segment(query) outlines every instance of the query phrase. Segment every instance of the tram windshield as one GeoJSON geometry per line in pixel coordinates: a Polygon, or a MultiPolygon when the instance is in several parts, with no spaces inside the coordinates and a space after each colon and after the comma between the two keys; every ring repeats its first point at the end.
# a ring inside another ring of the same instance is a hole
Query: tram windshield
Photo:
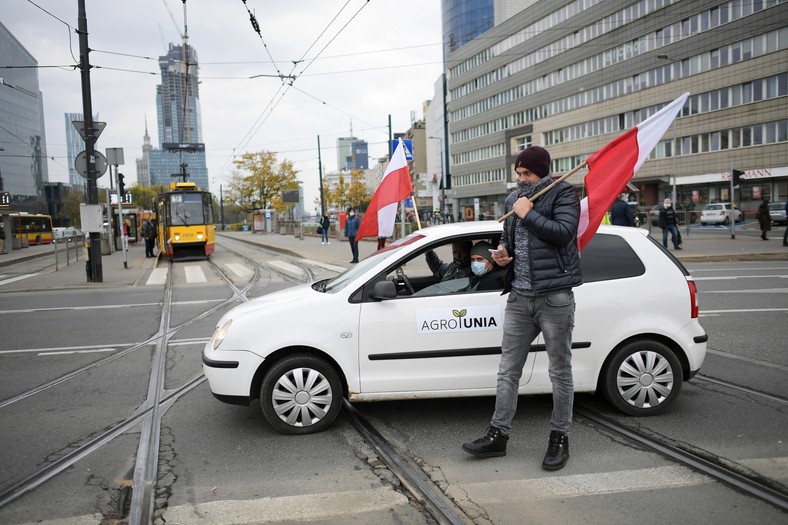
{"type": "Polygon", "coordinates": [[[203,193],[173,193],[171,196],[171,224],[178,226],[186,226],[200,224],[204,224],[205,222],[203,203],[203,193]]]}

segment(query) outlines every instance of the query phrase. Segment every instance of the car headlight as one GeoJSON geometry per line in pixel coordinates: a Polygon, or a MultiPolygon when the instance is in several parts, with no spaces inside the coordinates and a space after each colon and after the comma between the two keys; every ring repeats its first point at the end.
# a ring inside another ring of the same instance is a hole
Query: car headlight
{"type": "Polygon", "coordinates": [[[217,328],[214,332],[212,336],[210,341],[212,350],[217,350],[221,344],[229,330],[232,324],[232,320],[229,320],[223,325],[217,328]]]}

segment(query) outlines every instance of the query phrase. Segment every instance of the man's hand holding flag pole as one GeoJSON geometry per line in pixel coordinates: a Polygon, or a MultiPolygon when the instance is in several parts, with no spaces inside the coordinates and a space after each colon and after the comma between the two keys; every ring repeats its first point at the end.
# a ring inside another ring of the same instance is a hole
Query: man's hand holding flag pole
{"type": "MultiPolygon", "coordinates": [[[[586,166],[589,170],[584,179],[587,197],[581,201],[581,211],[577,242],[580,251],[586,246],[597,230],[604,215],[627,184],[650,154],[686,102],[690,93],[685,93],[647,119],[618,137],[587,158],[585,161],[557,179],[549,186],[529,199],[533,202],[556,185],[586,166]]],[[[511,211],[499,219],[501,223],[515,212],[511,211]]]]}

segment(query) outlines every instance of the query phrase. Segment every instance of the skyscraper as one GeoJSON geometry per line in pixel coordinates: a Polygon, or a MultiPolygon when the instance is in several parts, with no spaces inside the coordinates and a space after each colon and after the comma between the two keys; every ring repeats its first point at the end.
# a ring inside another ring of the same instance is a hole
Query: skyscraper
{"type": "Polygon", "coordinates": [[[3,70],[0,79],[0,160],[0,189],[11,193],[13,208],[18,211],[46,212],[44,185],[48,181],[46,140],[44,127],[43,96],[39,89],[37,61],[13,35],[0,22],[0,56],[5,64],[12,64],[16,67],[3,70]]]}
{"type": "Polygon", "coordinates": [[[145,131],[144,140],[142,148],[143,156],[136,159],[137,177],[137,183],[146,188],[151,185],[150,174],[150,168],[149,159],[150,151],[153,149],[150,140],[147,123],[147,117],[145,120],[145,131]]]}
{"type": "Polygon", "coordinates": [[[156,89],[156,95],[159,149],[150,149],[148,153],[149,185],[167,185],[178,180],[184,172],[188,175],[188,181],[196,183],[200,188],[209,189],[209,184],[205,153],[205,146],[202,142],[200,109],[199,102],[197,53],[192,46],[170,44],[168,54],[159,58],[162,80],[156,89]]]}
{"type": "Polygon", "coordinates": [[[337,139],[337,168],[341,171],[349,171],[357,169],[362,170],[368,169],[369,165],[368,158],[368,145],[366,141],[353,137],[341,137],[337,139]]]}

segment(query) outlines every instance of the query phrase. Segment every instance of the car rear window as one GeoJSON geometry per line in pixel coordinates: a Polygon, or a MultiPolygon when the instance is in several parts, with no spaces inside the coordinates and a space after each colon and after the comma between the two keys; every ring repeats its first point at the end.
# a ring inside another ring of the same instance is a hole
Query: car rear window
{"type": "Polygon", "coordinates": [[[581,254],[581,265],[583,281],[587,283],[599,281],[618,279],[643,275],[645,271],[645,267],[636,253],[622,237],[597,233],[592,238],[588,245],[584,248],[581,254]]]}

